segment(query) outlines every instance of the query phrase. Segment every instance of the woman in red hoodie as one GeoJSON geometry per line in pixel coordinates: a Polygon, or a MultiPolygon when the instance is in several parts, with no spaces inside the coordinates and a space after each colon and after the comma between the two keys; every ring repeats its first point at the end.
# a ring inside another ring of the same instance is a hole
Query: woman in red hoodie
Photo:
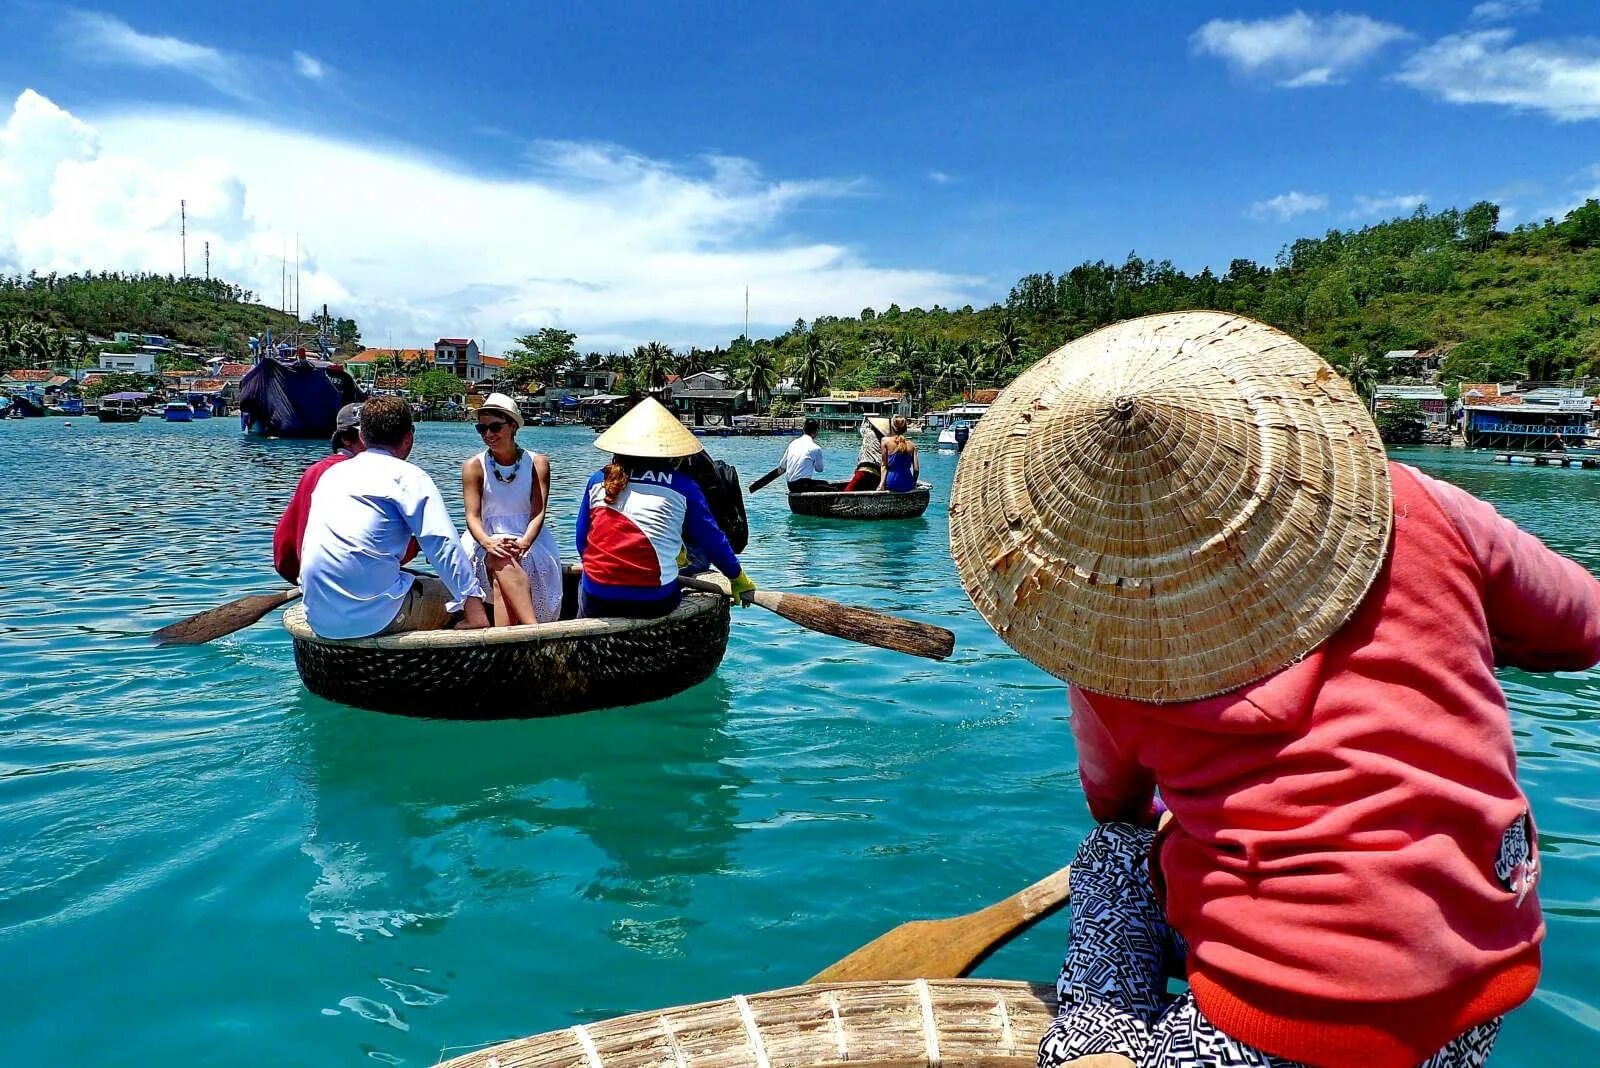
{"type": "Polygon", "coordinates": [[[1600,661],[1600,582],[1465,492],[1387,459],[1367,409],[1320,358],[1281,332],[1240,316],[1192,311],[1133,320],[1076,340],[1029,369],[996,401],[967,444],[951,498],[952,550],[969,596],[999,634],[1036,664],[1067,681],[1082,784],[1097,827],[1082,844],[1072,870],[1071,945],[1059,979],[1060,1015],[1041,1043],[1040,1065],[1477,1066],[1489,1055],[1502,1015],[1530,997],[1539,977],[1538,855],[1529,804],[1516,783],[1513,738],[1495,666],[1577,671],[1600,661]],[[1187,992],[1169,995],[1167,978],[1187,978],[1187,992]]]}

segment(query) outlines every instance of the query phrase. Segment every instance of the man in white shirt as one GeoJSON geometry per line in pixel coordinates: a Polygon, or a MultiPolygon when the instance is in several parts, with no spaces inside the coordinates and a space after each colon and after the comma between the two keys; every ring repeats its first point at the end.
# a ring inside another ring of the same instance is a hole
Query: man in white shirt
{"type": "Polygon", "coordinates": [[[406,462],[415,441],[409,404],[399,397],[378,397],[364,403],[359,423],[366,450],[326,471],[314,490],[301,551],[300,575],[308,624],[318,636],[337,640],[444,627],[453,613],[463,612],[460,629],[488,627],[482,589],[434,481],[419,468],[406,462]],[[401,569],[401,558],[413,536],[441,578],[414,575],[401,569]]]}
{"type": "Polygon", "coordinates": [[[817,477],[824,471],[824,454],[815,438],[820,428],[817,419],[807,419],[804,424],[804,433],[790,443],[786,450],[782,462],[789,493],[799,493],[826,491],[834,487],[817,477]]]}

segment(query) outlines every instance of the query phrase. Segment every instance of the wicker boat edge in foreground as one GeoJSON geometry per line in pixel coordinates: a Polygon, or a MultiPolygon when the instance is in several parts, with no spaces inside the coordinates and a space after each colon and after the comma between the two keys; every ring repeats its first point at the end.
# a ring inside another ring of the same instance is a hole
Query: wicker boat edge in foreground
{"type": "Polygon", "coordinates": [[[451,719],[534,718],[636,704],[668,697],[708,679],[716,670],[725,651],[730,625],[729,601],[707,594],[689,594],[669,616],[649,620],[570,619],[555,623],[468,631],[428,631],[352,640],[321,640],[308,628],[301,604],[285,610],[283,623],[293,639],[296,667],[308,689],[322,697],[374,711],[451,719]]]}
{"type": "Polygon", "coordinates": [[[789,507],[794,514],[818,517],[870,520],[912,518],[922,515],[929,506],[931,495],[930,483],[919,482],[914,490],[903,492],[881,490],[871,491],[845,492],[841,490],[788,494],[789,507]]]}
{"type": "Polygon", "coordinates": [[[619,1017],[502,1043],[451,1059],[442,1068],[513,1068],[685,1066],[767,1065],[771,1068],[806,1066],[942,1065],[1033,1066],[1039,1041],[1056,1013],[1055,991],[1050,985],[984,978],[814,984],[619,1017]]]}

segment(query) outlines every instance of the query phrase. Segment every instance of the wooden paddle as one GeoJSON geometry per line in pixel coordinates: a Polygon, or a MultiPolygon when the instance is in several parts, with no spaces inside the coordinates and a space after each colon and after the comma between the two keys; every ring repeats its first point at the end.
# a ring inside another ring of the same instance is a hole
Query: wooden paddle
{"type": "Polygon", "coordinates": [[[1068,903],[1070,866],[1052,874],[1016,894],[979,911],[943,919],[906,922],[851,953],[808,981],[812,983],[873,980],[909,980],[919,978],[956,978],[966,976],[1000,946],[1068,903]]]}
{"type": "Polygon", "coordinates": [[[279,608],[300,596],[300,588],[293,588],[276,593],[248,595],[211,609],[203,611],[156,631],[151,637],[160,645],[193,645],[202,644],[230,634],[253,624],[275,609],[279,608]]]}
{"type": "Polygon", "coordinates": [[[768,473],[750,484],[747,492],[754,493],[759,491],[767,486],[779,476],[784,473],[785,469],[784,465],[780,465],[768,473]]]}
{"type": "MultiPolygon", "coordinates": [[[[946,629],[814,596],[757,589],[752,598],[754,603],[808,629],[868,645],[942,661],[954,651],[954,634],[946,629]]],[[[730,588],[719,574],[714,580],[679,574],[679,581],[685,588],[731,596],[730,588]]]]}

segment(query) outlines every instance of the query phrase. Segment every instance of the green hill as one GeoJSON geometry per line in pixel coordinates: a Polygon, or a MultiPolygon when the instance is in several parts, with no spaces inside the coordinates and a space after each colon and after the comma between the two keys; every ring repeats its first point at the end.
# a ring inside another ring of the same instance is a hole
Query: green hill
{"type": "Polygon", "coordinates": [[[1335,230],[1285,246],[1271,267],[1235,258],[1225,273],[1180,271],[1170,262],[1131,255],[1123,263],[1087,262],[1058,273],[1030,274],[1016,282],[1005,303],[983,309],[865,309],[855,318],[823,317],[752,345],[735,341],[726,352],[738,378],[750,379],[752,363],[810,380],[806,392],[823,380],[837,389],[898,385],[933,403],[965,389],[1002,384],[1065,341],[1122,318],[1197,307],[1234,311],[1266,321],[1303,340],[1367,389],[1378,378],[1382,354],[1389,349],[1449,348],[1442,375],[1447,380],[1565,380],[1600,373],[1600,203],[1592,199],[1562,219],[1498,231],[1499,207],[1486,202],[1436,213],[1420,207],[1413,215],[1353,230],[1335,230]]]}
{"type": "Polygon", "coordinates": [[[247,354],[247,337],[269,329],[280,335],[294,330],[294,317],[254,302],[256,295],[221,280],[102,272],[95,274],[0,276],[0,319],[76,336],[86,333],[106,337],[119,330],[159,334],[181,342],[240,356],[247,354]]]}

